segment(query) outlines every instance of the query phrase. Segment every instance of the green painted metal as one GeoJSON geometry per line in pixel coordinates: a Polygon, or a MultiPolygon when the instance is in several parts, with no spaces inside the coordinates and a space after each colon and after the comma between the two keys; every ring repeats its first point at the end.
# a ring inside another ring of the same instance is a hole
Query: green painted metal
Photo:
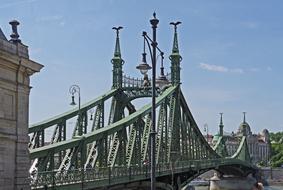
{"type": "Polygon", "coordinates": [[[135,124],[132,127],[131,125],[129,138],[127,145],[126,152],[126,165],[129,166],[132,164],[133,153],[134,151],[136,141],[137,133],[137,128],[135,124]]]}
{"type": "MultiPolygon", "coordinates": [[[[172,129],[171,135],[172,133],[171,141],[170,154],[170,159],[176,160],[174,159],[179,158],[180,158],[181,154],[180,136],[181,122],[181,111],[179,95],[180,94],[179,89],[180,91],[179,87],[178,87],[173,95],[173,101],[171,102],[173,105],[173,109],[171,110],[172,115],[169,116],[172,117],[172,129]],[[172,156],[173,153],[173,158],[172,156]]],[[[170,123],[169,124],[170,126],[170,123]]]]}
{"type": "Polygon", "coordinates": [[[181,55],[179,53],[178,41],[177,36],[177,29],[175,26],[174,30],[174,34],[173,45],[172,52],[169,58],[170,58],[171,62],[171,80],[173,85],[179,85],[180,83],[180,63],[182,59],[181,55]]]}
{"type": "Polygon", "coordinates": [[[113,78],[112,88],[114,89],[123,87],[122,86],[122,78],[123,72],[122,67],[124,63],[124,61],[121,57],[120,45],[119,36],[119,30],[120,29],[112,27],[114,28],[112,29],[116,29],[116,41],[114,53],[114,56],[111,61],[113,65],[113,71],[112,69],[113,74],[112,78],[113,78]]]}
{"type": "MultiPolygon", "coordinates": [[[[133,166],[129,167],[113,167],[110,171],[110,167],[101,168],[98,170],[92,169],[84,171],[78,170],[72,170],[68,175],[60,174],[56,175],[56,172],[44,172],[39,175],[37,180],[32,183],[33,189],[43,189],[44,184],[47,184],[49,188],[56,187],[56,189],[64,190],[65,189],[77,189],[81,188],[82,181],[83,179],[89,189],[108,186],[118,184],[125,184],[134,181],[141,181],[149,179],[149,172],[146,166],[133,166]],[[82,173],[85,178],[82,179],[82,173]]],[[[226,158],[228,159],[212,159],[204,162],[200,160],[188,161],[184,161],[176,162],[174,170],[175,175],[184,174],[184,171],[198,171],[201,167],[202,171],[205,171],[215,168],[216,163],[219,167],[229,165],[240,165],[244,167],[250,167],[250,165],[243,161],[236,159],[226,158]]],[[[161,165],[157,165],[156,170],[157,177],[168,176],[172,176],[172,171],[169,163],[162,163],[161,165]]]]}
{"type": "Polygon", "coordinates": [[[218,140],[213,149],[214,149],[215,152],[222,157],[226,157],[228,156],[228,152],[225,144],[226,139],[222,136],[220,136],[218,140]]]}
{"type": "Polygon", "coordinates": [[[77,121],[72,135],[73,137],[76,136],[80,136],[87,133],[87,126],[88,122],[87,111],[83,111],[83,112],[81,111],[77,118],[77,121]]]}
{"type": "MultiPolygon", "coordinates": [[[[101,187],[109,184],[117,184],[126,183],[135,180],[145,180],[149,178],[148,167],[147,163],[148,157],[148,140],[151,123],[150,110],[151,105],[147,105],[136,111],[134,106],[118,100],[125,97],[121,94],[113,97],[109,118],[109,125],[105,127],[100,125],[103,114],[102,104],[96,108],[95,120],[91,132],[80,136],[76,136],[72,139],[37,148],[31,150],[31,159],[48,159],[46,169],[40,171],[50,171],[54,170],[54,155],[59,152],[66,150],[66,155],[62,165],[53,172],[49,173],[39,172],[34,183],[33,187],[40,187],[40,181],[44,181],[51,186],[55,182],[59,189],[64,189],[66,186],[75,188],[77,183],[82,183],[82,174],[88,186],[95,187],[101,187]],[[102,154],[105,161],[105,153],[99,153],[99,147],[107,147],[110,140],[111,146],[108,153],[108,165],[100,164],[101,161],[96,158],[102,154]],[[128,108],[130,114],[124,118],[122,113],[125,107],[128,108]],[[73,175],[73,181],[71,186],[67,181],[73,175]],[[71,167],[78,168],[78,177],[74,177],[76,169],[71,167]],[[48,183],[48,178],[50,179],[54,176],[53,182],[48,183]],[[90,152],[95,157],[90,159],[90,152]],[[101,140],[107,140],[106,144],[101,140]],[[136,156],[141,159],[135,159],[136,156]],[[143,122],[141,118],[145,118],[143,122]],[[96,163],[92,162],[96,159],[96,163]],[[87,152],[87,147],[90,147],[87,152]]],[[[187,105],[179,86],[171,86],[159,95],[157,99],[157,106],[159,106],[159,110],[157,137],[157,158],[159,158],[157,164],[157,176],[164,176],[169,175],[170,168],[170,164],[174,159],[176,165],[174,171],[175,174],[186,171],[189,172],[194,168],[196,171],[228,165],[241,164],[243,167],[252,168],[248,161],[249,159],[245,138],[241,142],[237,152],[232,158],[225,157],[221,154],[210,147],[206,142],[195,122],[187,105]],[[168,161],[167,155],[171,157],[168,161]],[[160,145],[168,145],[164,147],[160,145]]],[[[220,139],[218,146],[224,141],[220,139]]]]}
{"type": "MultiPolygon", "coordinates": [[[[126,146],[126,150],[125,165],[127,165],[129,168],[132,164],[136,164],[140,165],[141,155],[141,151],[140,153],[141,148],[142,136],[142,128],[143,128],[145,124],[142,119],[138,119],[130,128],[129,126],[129,136],[128,141],[126,146]]],[[[130,103],[126,106],[129,111],[129,114],[131,114],[135,112],[136,110],[133,104],[130,103]]]]}
{"type": "MultiPolygon", "coordinates": [[[[89,147],[87,155],[86,162],[84,167],[87,168],[94,168],[96,164],[98,156],[97,147],[97,142],[95,141],[91,143],[90,143],[88,147],[89,147]]],[[[91,131],[93,131],[103,127],[103,122],[102,118],[103,114],[103,106],[101,102],[97,107],[95,113],[92,127],[91,131]]]]}
{"type": "Polygon", "coordinates": [[[170,97],[169,110],[169,116],[167,136],[166,153],[166,157],[167,161],[165,162],[170,162],[171,160],[171,156],[172,140],[173,136],[172,134],[174,122],[174,111],[176,104],[176,100],[173,95],[170,97]]]}
{"type": "Polygon", "coordinates": [[[141,148],[142,162],[148,162],[149,160],[148,152],[149,147],[148,143],[149,145],[149,141],[150,129],[152,124],[151,119],[151,115],[149,115],[151,114],[147,115],[144,128],[143,133],[142,140],[141,144],[142,144],[141,148]]]}
{"type": "Polygon", "coordinates": [[[181,152],[182,158],[180,159],[185,160],[189,159],[189,150],[188,152],[189,147],[188,140],[189,142],[188,135],[189,125],[187,125],[187,118],[184,113],[182,109],[181,122],[181,134],[180,132],[181,138],[181,152]]]}
{"type": "Polygon", "coordinates": [[[110,149],[110,151],[108,157],[108,166],[109,164],[112,168],[114,166],[117,156],[118,151],[119,149],[120,141],[118,132],[116,132],[115,134],[114,132],[112,143],[110,149]]]}
{"type": "Polygon", "coordinates": [[[190,137],[195,137],[199,138],[202,143],[205,147],[205,149],[207,149],[210,158],[218,158],[219,156],[210,146],[206,141],[206,140],[199,129],[199,128],[196,123],[190,110],[187,104],[184,96],[181,90],[180,93],[180,97],[179,95],[180,100],[180,104],[183,110],[186,115],[187,118],[190,123],[191,128],[195,131],[196,134],[191,134],[192,136],[190,137]]]}
{"type": "MultiPolygon", "coordinates": [[[[78,108],[75,108],[71,110],[61,114],[49,119],[43,121],[29,126],[29,134],[32,133],[45,129],[51,126],[55,125],[59,123],[63,120],[66,120],[74,117],[77,116],[78,112],[78,108]]],[[[81,106],[81,111],[91,110],[90,109],[96,106],[103,101],[105,101],[110,98],[112,97],[120,91],[116,89],[112,89],[103,95],[91,101],[86,103],[81,106]]]]}
{"type": "Polygon", "coordinates": [[[222,136],[223,136],[223,130],[224,126],[223,121],[223,113],[220,113],[220,118],[219,131],[219,135],[222,136]]]}
{"type": "MultiPolygon", "coordinates": [[[[73,147],[78,146],[79,142],[82,138],[86,138],[86,143],[90,143],[96,140],[101,139],[104,135],[105,134],[113,134],[118,131],[122,129],[125,126],[127,126],[134,122],[140,118],[146,115],[150,112],[151,106],[152,105],[148,104],[140,109],[141,110],[138,110],[134,113],[116,122],[105,127],[94,131],[84,135],[80,137],[78,137],[62,142],[57,142],[59,143],[49,145],[35,149],[31,150],[30,153],[31,159],[33,159],[39,157],[43,157],[47,155],[47,151],[55,150],[53,151],[56,152],[68,149],[73,147]]],[[[160,95],[157,99],[156,104],[157,106],[161,104],[164,100],[167,97],[171,95],[174,91],[176,87],[172,86],[173,87],[170,87],[160,95]]]]}
{"type": "Polygon", "coordinates": [[[164,154],[163,147],[165,146],[163,138],[166,138],[162,135],[164,135],[164,133],[166,125],[166,121],[167,107],[166,102],[165,102],[160,105],[159,114],[159,116],[157,126],[157,131],[156,148],[156,162],[159,163],[162,159],[164,154]]]}
{"type": "MultiPolygon", "coordinates": [[[[119,131],[118,131],[111,135],[111,140],[109,144],[110,150],[109,148],[109,153],[104,157],[101,158],[105,159],[107,156],[107,165],[112,167],[114,166],[116,162],[122,163],[124,161],[123,158],[126,155],[124,154],[123,154],[125,147],[125,131],[124,129],[119,131]]],[[[124,118],[124,109],[123,102],[119,100],[123,97],[120,93],[120,96],[114,97],[116,103],[112,104],[116,107],[111,108],[111,111],[109,111],[114,113],[113,117],[112,115],[109,116],[114,118],[111,120],[114,122],[124,118]]]]}
{"type": "Polygon", "coordinates": [[[244,161],[248,163],[251,163],[251,158],[249,152],[247,141],[245,136],[243,136],[241,140],[240,144],[237,150],[233,156],[231,158],[239,159],[240,160],[244,161]]]}

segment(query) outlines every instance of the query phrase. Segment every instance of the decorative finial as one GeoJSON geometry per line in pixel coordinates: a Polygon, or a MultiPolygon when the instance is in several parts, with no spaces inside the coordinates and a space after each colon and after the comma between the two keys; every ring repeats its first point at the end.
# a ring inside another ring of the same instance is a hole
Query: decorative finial
{"type": "Polygon", "coordinates": [[[179,51],[178,45],[177,32],[177,26],[182,23],[179,21],[176,22],[169,22],[171,23],[169,24],[174,26],[174,37],[173,46],[172,53],[178,53],[179,51]]]}
{"type": "Polygon", "coordinates": [[[243,119],[243,123],[246,123],[246,112],[243,112],[244,118],[243,119]]]}
{"type": "Polygon", "coordinates": [[[150,21],[151,24],[153,28],[157,28],[157,26],[159,22],[160,21],[156,18],[156,14],[154,11],[153,16],[153,17],[150,21]]]}
{"type": "Polygon", "coordinates": [[[177,25],[181,24],[183,22],[178,21],[176,22],[170,22],[170,25],[174,25],[175,33],[177,29],[177,25]]]}
{"type": "Polygon", "coordinates": [[[116,30],[117,37],[119,37],[119,30],[123,29],[123,27],[121,26],[117,26],[119,27],[114,27],[111,29],[116,30]]]}
{"type": "Polygon", "coordinates": [[[12,34],[10,35],[11,39],[10,41],[15,42],[13,43],[21,42],[20,38],[19,40],[19,35],[17,31],[17,27],[20,23],[16,20],[13,20],[8,23],[12,26],[12,34]]]}
{"type": "Polygon", "coordinates": [[[114,56],[121,57],[120,45],[119,38],[119,30],[123,29],[123,27],[121,26],[117,26],[119,27],[114,27],[111,29],[116,30],[116,43],[115,47],[114,56]]]}

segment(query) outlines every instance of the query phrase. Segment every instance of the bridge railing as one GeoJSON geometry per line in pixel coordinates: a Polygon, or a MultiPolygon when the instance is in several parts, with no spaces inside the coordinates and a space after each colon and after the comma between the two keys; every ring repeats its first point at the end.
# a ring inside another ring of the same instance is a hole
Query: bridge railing
{"type": "MultiPolygon", "coordinates": [[[[71,170],[67,173],[61,172],[59,174],[57,170],[51,171],[38,173],[37,176],[33,176],[31,183],[32,189],[38,189],[44,187],[46,184],[48,187],[61,186],[73,184],[89,183],[101,181],[98,183],[93,183],[93,187],[97,187],[105,185],[110,185],[128,182],[136,180],[142,180],[150,178],[150,165],[142,165],[140,166],[134,166],[126,167],[120,166],[99,168],[83,169],[84,170],[78,169],[71,170]]],[[[234,162],[236,164],[242,163],[242,161],[235,159],[221,158],[219,159],[204,160],[184,161],[172,162],[168,163],[156,164],[156,175],[159,176],[171,175],[173,171],[173,173],[179,173],[190,170],[191,171],[196,171],[202,169],[211,169],[217,166],[225,165],[225,164],[234,162]]]]}
{"type": "MultiPolygon", "coordinates": [[[[125,75],[124,75],[122,79],[122,86],[125,87],[137,87],[139,88],[144,87],[145,83],[144,84],[144,79],[142,78],[138,78],[132,77],[125,75]]],[[[165,76],[168,81],[170,82],[171,80],[171,73],[167,73],[165,76]]],[[[152,81],[149,77],[148,82],[148,86],[151,86],[152,81]]]]}
{"type": "Polygon", "coordinates": [[[141,78],[136,78],[124,75],[122,81],[122,86],[125,87],[143,87],[143,82],[145,81],[141,78]]]}

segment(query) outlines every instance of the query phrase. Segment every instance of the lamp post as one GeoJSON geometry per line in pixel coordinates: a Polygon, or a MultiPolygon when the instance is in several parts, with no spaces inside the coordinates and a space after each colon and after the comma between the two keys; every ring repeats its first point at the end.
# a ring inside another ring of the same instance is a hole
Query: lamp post
{"type": "Polygon", "coordinates": [[[82,129],[80,116],[81,108],[81,103],[80,88],[78,85],[71,85],[69,89],[69,93],[73,96],[71,96],[72,100],[70,104],[71,105],[73,106],[76,105],[75,100],[75,95],[77,92],[78,96],[78,105],[79,103],[78,107],[79,105],[78,112],[78,124],[79,124],[78,128],[79,126],[78,130],[78,134],[80,137],[83,133],[82,129]]]}
{"type": "Polygon", "coordinates": [[[150,161],[151,167],[151,190],[155,190],[155,166],[156,162],[155,157],[155,151],[156,132],[155,128],[156,122],[156,114],[155,110],[156,104],[156,51],[158,50],[162,55],[163,57],[163,52],[158,48],[158,44],[156,40],[156,31],[159,21],[156,17],[156,13],[153,13],[153,17],[150,21],[152,28],[152,39],[148,36],[146,32],[143,32],[142,36],[144,37],[144,51],[142,55],[142,63],[135,68],[139,69],[142,74],[146,76],[147,71],[151,69],[152,67],[152,109],[151,114],[152,126],[150,134],[150,141],[151,163],[150,161]],[[145,43],[147,43],[149,49],[152,65],[153,66],[149,66],[146,62],[145,43]]]}

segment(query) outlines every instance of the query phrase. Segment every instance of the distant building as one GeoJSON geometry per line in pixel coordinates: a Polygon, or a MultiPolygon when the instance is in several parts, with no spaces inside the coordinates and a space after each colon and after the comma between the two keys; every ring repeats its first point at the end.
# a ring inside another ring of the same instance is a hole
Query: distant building
{"type": "Polygon", "coordinates": [[[208,144],[212,145],[213,139],[213,135],[209,134],[205,134],[203,135],[206,140],[208,143],[208,144]]]}
{"type": "Polygon", "coordinates": [[[243,121],[240,125],[236,133],[232,132],[233,133],[227,133],[223,131],[223,126],[224,128],[222,117],[222,113],[221,116],[220,121],[219,130],[218,134],[214,135],[211,145],[215,145],[220,136],[222,136],[226,138],[226,143],[227,151],[229,155],[233,155],[236,151],[239,145],[240,141],[243,136],[246,136],[250,154],[252,159],[252,161],[254,164],[258,163],[262,163],[266,165],[269,162],[270,158],[270,142],[269,131],[265,128],[261,133],[257,134],[253,134],[249,125],[246,121],[245,112],[244,113],[244,117],[243,121]]]}

